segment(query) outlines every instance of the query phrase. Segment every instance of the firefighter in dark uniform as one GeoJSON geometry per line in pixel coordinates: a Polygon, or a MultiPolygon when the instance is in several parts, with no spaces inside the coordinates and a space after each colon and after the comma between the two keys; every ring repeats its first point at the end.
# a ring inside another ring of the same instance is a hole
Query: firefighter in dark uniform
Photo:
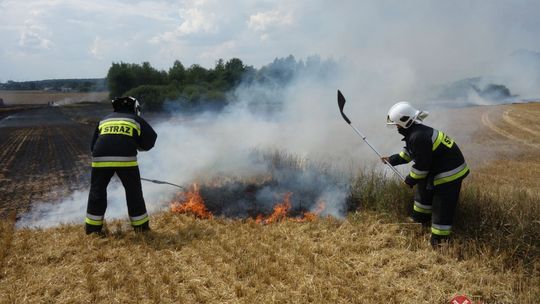
{"type": "Polygon", "coordinates": [[[149,220],[142,191],[140,176],[137,160],[137,151],[148,151],[154,146],[157,135],[150,125],[140,116],[140,108],[139,103],[134,97],[119,97],[112,101],[114,112],[108,115],[101,120],[95,130],[91,145],[92,157],[91,186],[89,194],[85,224],[86,233],[102,233],[105,212],[107,207],[107,187],[112,177],[116,172],[125,189],[128,211],[131,223],[136,232],[149,230],[149,220]]]}
{"type": "Polygon", "coordinates": [[[444,133],[423,124],[422,121],[429,113],[417,110],[407,102],[399,102],[390,108],[387,117],[387,125],[396,125],[399,133],[404,136],[405,147],[399,154],[395,154],[389,157],[383,157],[382,161],[388,161],[392,166],[414,162],[410,172],[405,179],[405,183],[411,187],[416,186],[412,215],[413,220],[424,223],[431,221],[431,244],[435,247],[451,236],[453,220],[459,197],[462,181],[469,173],[469,169],[460,150],[454,140],[444,133]]]}

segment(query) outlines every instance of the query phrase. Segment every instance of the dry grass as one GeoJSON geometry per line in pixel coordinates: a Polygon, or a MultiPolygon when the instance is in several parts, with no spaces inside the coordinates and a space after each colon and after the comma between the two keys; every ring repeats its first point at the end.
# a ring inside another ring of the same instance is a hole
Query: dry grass
{"type": "MultiPolygon", "coordinates": [[[[15,222],[16,217],[16,213],[12,212],[6,219],[0,222],[0,271],[4,267],[5,263],[4,262],[9,253],[11,245],[13,238],[15,222]]],[[[0,281],[3,277],[0,272],[0,281]]]]}
{"type": "Polygon", "coordinates": [[[496,244],[495,248],[503,248],[508,252],[514,252],[515,256],[529,261],[538,260],[540,253],[540,240],[537,235],[540,230],[540,168],[540,124],[536,118],[540,111],[540,102],[526,104],[504,105],[486,108],[481,115],[482,126],[478,130],[473,138],[483,146],[486,152],[484,165],[474,170],[463,195],[461,228],[477,240],[481,240],[496,244]]]}
{"type": "MultiPolygon", "coordinates": [[[[207,220],[165,212],[151,216],[153,231],[147,235],[135,235],[124,221],[109,222],[110,235],[105,238],[84,235],[82,225],[65,226],[44,230],[13,230],[9,221],[0,224],[0,258],[0,303],[120,303],[136,301],[146,303],[447,303],[455,294],[463,294],[486,303],[537,303],[540,298],[540,211],[538,190],[538,150],[527,144],[537,144],[534,136],[524,135],[503,118],[506,108],[488,113],[491,124],[505,132],[498,132],[488,125],[476,126],[480,135],[475,138],[476,147],[484,147],[492,153],[481,162],[472,162],[473,174],[465,182],[455,227],[455,242],[439,250],[434,250],[428,245],[429,231],[420,225],[404,221],[413,202],[411,190],[374,172],[361,172],[351,184],[350,206],[359,208],[345,219],[322,218],[312,222],[298,223],[287,221],[269,225],[256,224],[254,220],[234,220],[217,217],[207,220]]],[[[303,167],[297,158],[279,156],[272,160],[276,167],[303,167]]],[[[513,107],[507,115],[522,115],[524,121],[528,112],[540,109],[537,104],[513,107]]],[[[534,132],[538,125],[531,122],[526,127],[534,132]]]]}
{"type": "Polygon", "coordinates": [[[486,185],[496,185],[496,188],[511,192],[515,190],[527,192],[531,195],[540,195],[540,139],[540,124],[536,118],[540,111],[540,103],[532,103],[528,104],[507,105],[490,108],[483,113],[482,117],[488,117],[489,124],[485,125],[485,119],[483,120],[484,126],[479,128],[474,138],[485,147],[486,152],[489,152],[486,163],[476,171],[480,181],[486,185]]]}
{"type": "Polygon", "coordinates": [[[460,293],[477,296],[489,303],[533,303],[540,296],[538,276],[532,276],[521,266],[509,269],[498,261],[502,258],[486,250],[479,255],[464,255],[462,251],[466,244],[434,251],[428,245],[425,231],[418,225],[393,223],[373,212],[351,214],[346,220],[324,219],[309,223],[282,222],[274,225],[260,225],[251,220],[241,221],[221,219],[201,220],[186,216],[169,213],[153,216],[154,231],[147,235],[136,235],[117,222],[110,224],[111,235],[106,238],[84,236],[82,226],[67,226],[46,230],[22,230],[15,232],[9,254],[5,261],[0,288],[2,302],[9,303],[120,303],[136,301],[142,303],[395,303],[446,303],[454,295],[460,293]]]}
{"type": "Polygon", "coordinates": [[[108,99],[108,92],[92,92],[88,93],[68,92],[63,93],[61,92],[33,91],[22,91],[0,90],[0,96],[3,100],[5,105],[31,105],[46,104],[50,102],[61,103],[71,103],[89,101],[100,101],[108,99]]]}

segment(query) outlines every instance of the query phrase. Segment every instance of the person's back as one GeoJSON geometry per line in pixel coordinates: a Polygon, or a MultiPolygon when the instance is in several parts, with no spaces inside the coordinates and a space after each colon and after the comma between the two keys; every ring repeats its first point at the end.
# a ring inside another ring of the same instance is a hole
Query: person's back
{"type": "Polygon", "coordinates": [[[113,100],[114,113],[109,114],[101,120],[95,130],[91,145],[92,159],[91,185],[88,202],[87,213],[85,221],[86,233],[100,233],[102,229],[104,216],[107,205],[107,194],[106,189],[112,177],[116,172],[125,189],[129,215],[132,225],[136,231],[149,230],[149,220],[143,196],[137,160],[137,151],[146,151],[152,149],[158,136],[150,125],[140,116],[138,101],[132,97],[124,97],[113,100]]]}
{"type": "Polygon", "coordinates": [[[121,111],[111,113],[102,119],[95,131],[91,146],[93,161],[92,166],[104,166],[99,164],[102,157],[126,157],[126,160],[131,159],[136,161],[137,151],[146,151],[152,148],[157,136],[154,131],[143,118],[131,113],[121,111]]]}

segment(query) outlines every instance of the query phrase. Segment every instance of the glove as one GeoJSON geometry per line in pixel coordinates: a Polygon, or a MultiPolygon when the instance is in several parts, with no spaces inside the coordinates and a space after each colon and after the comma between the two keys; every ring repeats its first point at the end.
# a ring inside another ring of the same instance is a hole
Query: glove
{"type": "Polygon", "coordinates": [[[409,176],[407,176],[404,181],[405,184],[411,188],[413,188],[416,183],[416,181],[412,178],[409,176]]]}

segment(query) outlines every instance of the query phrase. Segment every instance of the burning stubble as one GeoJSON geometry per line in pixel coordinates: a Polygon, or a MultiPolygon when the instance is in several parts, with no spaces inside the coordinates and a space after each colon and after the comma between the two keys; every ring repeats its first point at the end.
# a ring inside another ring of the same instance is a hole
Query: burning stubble
{"type": "MultiPolygon", "coordinates": [[[[411,100],[416,106],[444,115],[447,111],[429,102],[434,93],[430,86],[435,80],[429,81],[418,75],[414,67],[405,61],[391,60],[392,67],[380,66],[366,58],[358,58],[354,61],[322,62],[326,68],[298,72],[281,87],[271,83],[247,83],[239,85],[231,94],[233,102],[219,112],[203,111],[196,114],[174,113],[164,121],[157,118],[152,122],[159,136],[154,150],[140,154],[139,160],[142,176],[185,185],[200,181],[203,195],[206,188],[204,182],[218,178],[244,180],[269,176],[278,182],[278,186],[263,187],[256,192],[256,205],[267,215],[286,192],[292,192],[292,209],[295,210],[295,201],[301,201],[303,211],[311,211],[314,204],[321,200],[326,202],[328,214],[341,217],[347,209],[348,186],[346,181],[335,182],[317,178],[322,176],[319,171],[305,170],[301,173],[283,168],[277,170],[269,169],[268,163],[255,156],[254,150],[263,152],[280,151],[306,161],[325,164],[336,169],[337,175],[352,176],[360,170],[372,167],[385,172],[377,157],[343,122],[336,104],[336,89],[340,88],[348,98],[347,112],[352,121],[384,155],[393,154],[401,149],[400,137],[394,130],[385,127],[386,110],[396,101],[402,99],[411,100]]],[[[18,226],[49,226],[64,222],[80,222],[83,218],[87,195],[87,191],[78,191],[58,204],[35,203],[36,207],[19,221],[18,226]]],[[[174,187],[144,183],[142,187],[149,212],[166,210],[176,194],[174,187]]],[[[125,218],[127,214],[124,191],[119,182],[113,182],[109,188],[109,205],[106,218],[125,218]]],[[[249,199],[239,197],[223,203],[221,215],[252,216],[249,199]]],[[[446,126],[454,124],[452,120],[431,121],[429,117],[425,122],[438,129],[447,130],[446,126]]],[[[463,142],[473,134],[475,130],[463,129],[456,138],[457,142],[463,142]]],[[[401,173],[408,172],[407,166],[402,166],[401,173]]]]}

